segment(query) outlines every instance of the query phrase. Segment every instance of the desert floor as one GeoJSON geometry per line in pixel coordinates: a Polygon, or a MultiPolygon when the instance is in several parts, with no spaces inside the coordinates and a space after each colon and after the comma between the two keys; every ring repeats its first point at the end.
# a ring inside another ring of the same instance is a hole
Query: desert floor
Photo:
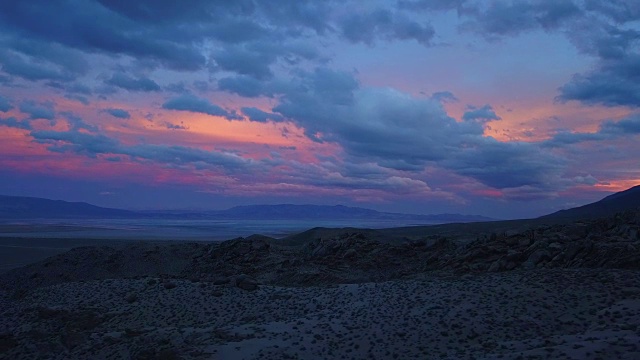
{"type": "Polygon", "coordinates": [[[51,358],[56,359],[309,359],[640,359],[640,275],[637,271],[548,269],[456,276],[429,272],[410,280],[317,287],[292,288],[265,286],[251,292],[227,285],[172,279],[146,278],[63,283],[38,289],[20,299],[11,299],[8,292],[1,294],[0,345],[5,359],[51,358]]]}

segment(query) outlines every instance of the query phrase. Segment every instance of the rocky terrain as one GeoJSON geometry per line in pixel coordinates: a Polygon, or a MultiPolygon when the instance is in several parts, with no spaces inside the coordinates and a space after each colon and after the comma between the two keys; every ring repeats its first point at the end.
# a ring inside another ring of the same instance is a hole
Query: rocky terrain
{"type": "Polygon", "coordinates": [[[82,247],[0,275],[0,358],[208,359],[359,358],[525,359],[529,358],[608,359],[640,359],[640,209],[603,218],[548,225],[537,223],[497,232],[480,231],[464,238],[433,234],[385,240],[367,230],[349,229],[316,232],[281,240],[255,236],[216,243],[133,243],[116,246],[82,247]]]}

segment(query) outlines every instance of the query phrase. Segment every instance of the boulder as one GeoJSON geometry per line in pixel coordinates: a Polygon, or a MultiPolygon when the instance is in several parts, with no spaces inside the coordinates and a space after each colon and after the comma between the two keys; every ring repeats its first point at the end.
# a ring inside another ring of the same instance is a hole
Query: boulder
{"type": "Polygon", "coordinates": [[[498,260],[494,262],[493,262],[490,267],[489,266],[488,272],[496,272],[500,271],[503,267],[503,260],[498,260]]]}
{"type": "Polygon", "coordinates": [[[257,290],[258,286],[258,283],[256,279],[250,276],[245,274],[242,274],[235,277],[233,282],[235,286],[239,288],[244,290],[251,291],[257,290]]]}
{"type": "Polygon", "coordinates": [[[551,259],[550,254],[545,250],[540,249],[535,251],[534,251],[529,257],[527,261],[532,263],[535,265],[541,263],[541,262],[546,260],[547,261],[551,259]]]}
{"type": "Polygon", "coordinates": [[[357,253],[358,252],[354,249],[349,249],[344,253],[343,258],[347,259],[349,258],[353,258],[357,253]]]}

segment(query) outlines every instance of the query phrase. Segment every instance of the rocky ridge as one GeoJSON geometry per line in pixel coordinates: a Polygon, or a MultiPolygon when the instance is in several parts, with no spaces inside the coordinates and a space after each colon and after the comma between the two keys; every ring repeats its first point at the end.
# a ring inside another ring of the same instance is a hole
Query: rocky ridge
{"type": "Polygon", "coordinates": [[[81,247],[29,266],[11,271],[0,277],[0,285],[13,289],[17,293],[23,293],[33,288],[67,282],[119,278],[138,278],[148,276],[230,284],[235,276],[246,275],[256,279],[259,283],[283,286],[303,286],[386,281],[407,278],[427,271],[446,271],[456,273],[501,272],[499,271],[564,268],[583,268],[640,269],[640,210],[622,212],[610,217],[567,224],[545,225],[500,233],[478,234],[474,241],[464,242],[437,235],[388,243],[370,239],[366,233],[351,229],[327,238],[316,237],[297,244],[281,245],[278,240],[260,236],[240,238],[218,243],[170,243],[166,244],[138,243],[117,247],[81,247]]]}

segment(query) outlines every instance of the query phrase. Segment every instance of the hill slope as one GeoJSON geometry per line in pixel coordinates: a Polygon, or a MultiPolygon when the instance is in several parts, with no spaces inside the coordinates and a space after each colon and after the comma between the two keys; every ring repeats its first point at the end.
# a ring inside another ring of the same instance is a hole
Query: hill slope
{"type": "Polygon", "coordinates": [[[540,219],[589,219],[608,216],[621,211],[637,209],[640,205],[640,184],[627,190],[610,195],[599,201],[578,207],[560,211],[540,217],[540,219]]]}
{"type": "Polygon", "coordinates": [[[129,211],[116,209],[104,208],[81,202],[69,202],[58,200],[52,200],[40,198],[28,197],[8,196],[0,195],[0,218],[20,219],[33,218],[109,218],[113,217],[117,218],[134,216],[136,214],[129,211]]]}

